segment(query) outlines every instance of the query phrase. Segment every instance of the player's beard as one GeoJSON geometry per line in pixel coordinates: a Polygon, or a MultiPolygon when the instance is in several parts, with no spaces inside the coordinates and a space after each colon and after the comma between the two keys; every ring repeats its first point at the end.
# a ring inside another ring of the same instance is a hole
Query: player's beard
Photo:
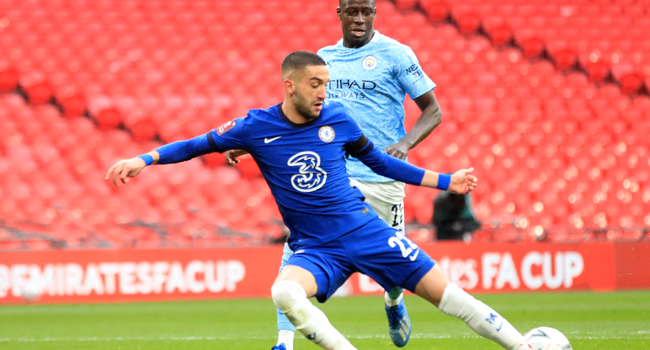
{"type": "Polygon", "coordinates": [[[294,96],[294,104],[298,113],[302,115],[306,120],[310,121],[316,119],[319,115],[312,112],[310,107],[311,106],[304,97],[297,90],[294,96]]]}

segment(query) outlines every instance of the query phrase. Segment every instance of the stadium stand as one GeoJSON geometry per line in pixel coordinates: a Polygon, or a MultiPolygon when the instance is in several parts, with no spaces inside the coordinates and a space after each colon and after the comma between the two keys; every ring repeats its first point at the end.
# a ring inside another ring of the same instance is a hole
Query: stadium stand
{"type": "MultiPolygon", "coordinates": [[[[265,182],[250,157],[235,168],[226,167],[222,154],[171,167],[154,167],[127,187],[114,189],[103,180],[106,169],[117,159],[144,152],[160,144],[198,135],[252,109],[280,102],[279,66],[283,56],[297,49],[315,51],[340,39],[340,26],[332,3],[306,1],[218,1],[0,0],[0,174],[5,180],[0,185],[0,249],[220,246],[266,244],[280,235],[279,214],[265,182]]],[[[474,240],[514,241],[529,240],[571,241],[648,239],[650,223],[650,101],[645,83],[650,73],[647,39],[635,32],[650,22],[645,1],[584,1],[567,6],[556,1],[532,2],[496,0],[476,1],[399,0],[379,2],[375,29],[412,47],[429,75],[439,86],[435,91],[443,111],[443,124],[409,155],[411,163],[445,172],[472,165],[481,181],[473,197],[475,211],[485,225],[474,240]],[[601,29],[606,17],[621,30],[601,29]]],[[[429,240],[433,192],[407,186],[406,213],[414,240],[429,240]]],[[[419,115],[415,104],[407,99],[407,130],[419,115]]]]}
{"type": "Polygon", "coordinates": [[[585,0],[568,3],[564,1],[488,1],[464,0],[456,1],[434,0],[422,0],[418,2],[408,1],[400,1],[406,9],[419,4],[433,21],[445,20],[447,16],[458,24],[460,31],[466,33],[473,33],[480,30],[489,36],[495,45],[509,44],[511,40],[522,48],[525,57],[530,58],[542,56],[551,58],[559,70],[580,69],[586,72],[591,82],[614,80],[620,83],[624,93],[631,94],[638,92],[644,88],[644,81],[650,74],[650,66],[647,59],[647,53],[650,48],[650,42],[644,34],[650,26],[650,17],[647,12],[648,1],[624,0],[609,0],[599,1],[585,0]]]}
{"type": "Polygon", "coordinates": [[[123,130],[99,130],[89,118],[65,119],[53,105],[28,106],[19,95],[9,94],[1,97],[2,135],[4,150],[0,159],[0,172],[5,180],[1,186],[0,213],[0,227],[15,238],[5,241],[19,241],[26,246],[81,247],[186,246],[197,244],[236,245],[262,244],[268,241],[264,234],[278,234],[278,230],[268,225],[278,218],[271,210],[270,193],[262,179],[254,179],[237,187],[250,190],[230,193],[228,200],[219,197],[241,178],[236,170],[228,168],[211,169],[196,162],[189,162],[173,167],[156,167],[148,170],[147,180],[133,179],[138,184],[129,188],[115,189],[102,179],[106,170],[121,153],[142,153],[157,145],[153,143],[137,143],[123,130]],[[258,220],[254,222],[245,220],[245,216],[254,214],[258,220]],[[236,202],[245,203],[240,210],[232,210],[236,202]],[[214,211],[225,213],[216,217],[214,211]]]}

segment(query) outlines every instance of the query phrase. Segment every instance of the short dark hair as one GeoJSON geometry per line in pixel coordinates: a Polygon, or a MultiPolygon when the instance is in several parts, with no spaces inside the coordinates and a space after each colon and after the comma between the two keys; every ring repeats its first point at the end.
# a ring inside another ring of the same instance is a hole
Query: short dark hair
{"type": "MultiPolygon", "coordinates": [[[[348,0],[339,0],[339,7],[341,7],[345,5],[347,5],[348,0]]],[[[376,6],[376,1],[374,0],[370,0],[371,4],[373,7],[376,6]]]]}
{"type": "Polygon", "coordinates": [[[282,76],[284,77],[291,72],[296,70],[303,69],[308,66],[325,66],[326,62],[319,56],[313,53],[306,51],[295,51],[286,56],[282,62],[281,71],[282,76]]]}

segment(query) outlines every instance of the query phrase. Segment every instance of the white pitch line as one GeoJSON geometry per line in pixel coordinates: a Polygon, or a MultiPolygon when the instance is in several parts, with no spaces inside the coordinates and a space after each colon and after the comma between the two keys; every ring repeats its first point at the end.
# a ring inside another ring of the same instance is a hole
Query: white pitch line
{"type": "MultiPolygon", "coordinates": [[[[256,340],[275,340],[275,337],[252,337],[248,336],[234,337],[206,336],[151,337],[135,336],[118,336],[114,337],[60,337],[28,338],[24,337],[18,338],[0,338],[0,343],[19,342],[102,342],[125,341],[204,341],[235,340],[249,339],[256,340]]],[[[650,337],[638,337],[638,335],[643,335],[650,334],[650,331],[640,331],[636,332],[630,332],[629,335],[613,336],[583,335],[585,336],[570,336],[569,339],[584,340],[622,340],[629,339],[650,340],[650,337]]],[[[470,335],[457,335],[453,336],[449,335],[427,334],[411,334],[411,339],[477,339],[481,337],[470,335]]],[[[384,334],[378,334],[376,335],[357,335],[345,336],[350,339],[389,339],[389,336],[384,334]]]]}
{"type": "MultiPolygon", "coordinates": [[[[121,337],[117,337],[67,337],[25,338],[0,338],[0,342],[59,342],[72,341],[85,342],[118,341],[201,341],[224,340],[239,340],[243,339],[264,340],[272,340],[276,337],[252,337],[248,336],[236,337],[202,336],[174,337],[155,337],[127,336],[121,337]]],[[[411,338],[418,339],[441,339],[464,338],[480,338],[477,336],[454,336],[444,335],[422,334],[412,334],[411,338]]],[[[346,336],[346,338],[353,339],[389,339],[389,335],[355,335],[351,336],[346,336]]]]}

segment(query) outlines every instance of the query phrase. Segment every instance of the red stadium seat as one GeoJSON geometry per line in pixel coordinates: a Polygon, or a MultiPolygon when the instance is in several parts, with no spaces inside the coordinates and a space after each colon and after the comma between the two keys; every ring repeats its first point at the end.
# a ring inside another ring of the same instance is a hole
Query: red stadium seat
{"type": "Polygon", "coordinates": [[[133,137],[134,141],[138,142],[142,142],[149,141],[155,138],[157,134],[157,131],[153,122],[147,118],[131,121],[125,121],[125,127],[130,130],[133,137]]]}
{"type": "Polygon", "coordinates": [[[93,116],[97,124],[100,129],[111,129],[116,128],[121,125],[122,121],[122,114],[118,109],[114,108],[108,108],[100,111],[95,115],[93,116]]]}
{"type": "Polygon", "coordinates": [[[505,25],[500,25],[502,26],[497,26],[490,29],[487,32],[490,38],[491,42],[493,46],[503,46],[509,44],[513,38],[511,29],[505,25]]]}
{"type": "Polygon", "coordinates": [[[50,101],[53,96],[53,92],[51,87],[49,83],[43,75],[39,73],[35,73],[21,77],[19,85],[27,97],[29,103],[36,105],[46,103],[50,101]]]}
{"type": "Polygon", "coordinates": [[[595,62],[593,63],[586,63],[585,68],[588,74],[589,82],[599,82],[605,79],[610,72],[610,67],[603,62],[595,62]]]}
{"type": "Polygon", "coordinates": [[[643,77],[637,74],[631,74],[623,75],[619,80],[621,84],[621,88],[623,93],[628,94],[634,94],[640,91],[644,85],[644,81],[643,77]]]}
{"type": "Polygon", "coordinates": [[[470,34],[475,33],[479,29],[480,25],[480,19],[475,15],[471,13],[466,13],[464,14],[458,15],[455,19],[461,34],[470,34]]]}
{"type": "Polygon", "coordinates": [[[564,49],[566,50],[561,50],[552,54],[553,59],[558,70],[566,70],[572,68],[577,62],[577,56],[574,51],[568,49],[564,49]]]}
{"type": "Polygon", "coordinates": [[[15,90],[18,85],[19,76],[17,71],[14,67],[9,64],[5,62],[0,62],[0,92],[5,93],[11,92],[15,90]]]}
{"type": "Polygon", "coordinates": [[[80,116],[86,112],[86,103],[85,96],[73,86],[62,86],[64,87],[59,87],[55,93],[55,98],[56,102],[61,108],[63,112],[63,116],[68,117],[75,117],[80,116]]]}
{"type": "Polygon", "coordinates": [[[544,43],[541,39],[537,38],[527,38],[520,43],[524,57],[528,58],[537,57],[541,55],[544,50],[544,43]]]}

